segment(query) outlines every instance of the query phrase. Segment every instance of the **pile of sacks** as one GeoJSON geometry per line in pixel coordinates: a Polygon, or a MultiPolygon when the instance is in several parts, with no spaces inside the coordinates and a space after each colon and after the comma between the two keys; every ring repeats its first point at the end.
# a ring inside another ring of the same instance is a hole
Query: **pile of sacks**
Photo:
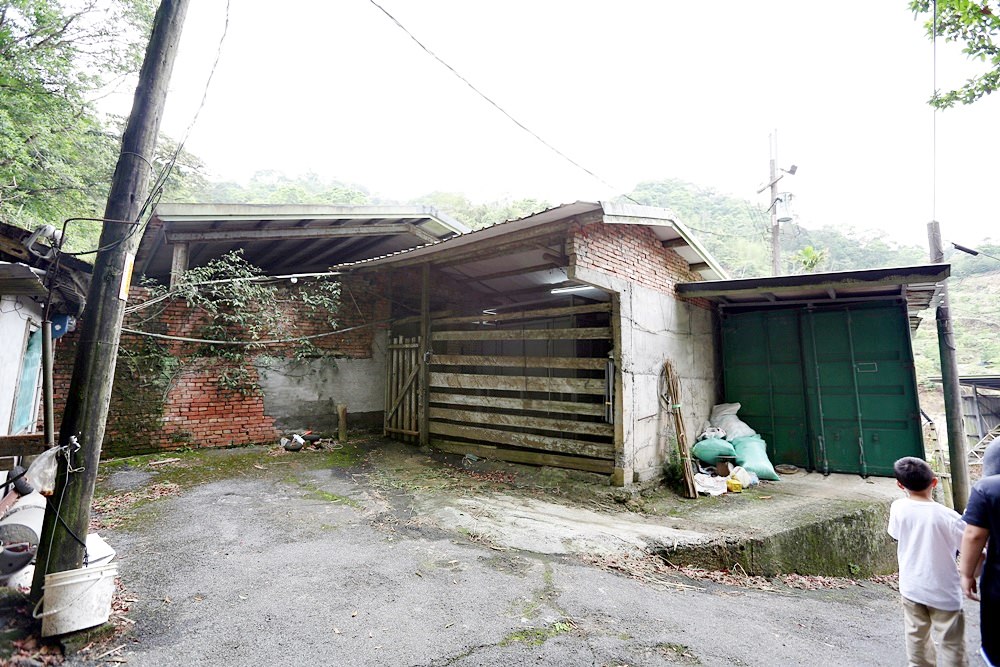
{"type": "Polygon", "coordinates": [[[780,479],[766,453],[766,442],[747,424],[736,416],[742,404],[738,403],[717,404],[713,409],[710,420],[692,449],[692,454],[699,460],[712,467],[720,466],[720,461],[724,464],[734,461],[736,467],[731,470],[725,470],[726,475],[713,477],[707,473],[696,474],[696,485],[708,487],[704,491],[714,496],[726,492],[727,488],[732,489],[734,485],[725,480],[736,479],[742,487],[751,486],[758,480],[776,481],[780,479]]]}

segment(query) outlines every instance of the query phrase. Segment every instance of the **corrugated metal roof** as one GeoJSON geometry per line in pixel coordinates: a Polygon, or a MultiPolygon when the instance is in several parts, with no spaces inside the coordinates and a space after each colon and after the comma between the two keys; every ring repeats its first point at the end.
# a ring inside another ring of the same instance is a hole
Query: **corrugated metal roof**
{"type": "Polygon", "coordinates": [[[940,297],[942,283],[950,274],[950,264],[931,264],[905,267],[896,267],[732,280],[721,280],[686,283],[676,286],[681,296],[706,298],[719,304],[721,308],[767,308],[793,305],[856,301],[860,299],[901,298],[906,299],[912,331],[917,329],[921,319],[917,313],[936,304],[940,297]]]}
{"type": "MultiPolygon", "coordinates": [[[[960,385],[971,387],[978,389],[986,389],[1000,391],[1000,376],[996,375],[981,375],[977,376],[959,376],[958,380],[960,385]]],[[[942,379],[939,375],[938,377],[931,377],[930,380],[935,383],[942,383],[942,379]]]]}
{"type": "Polygon", "coordinates": [[[44,298],[47,293],[40,276],[33,271],[29,266],[17,263],[0,262],[0,296],[27,296],[44,298]]]}
{"type": "Polygon", "coordinates": [[[333,264],[392,253],[467,232],[468,227],[428,206],[234,205],[208,204],[160,204],[155,210],[137,252],[136,269],[138,274],[164,281],[169,278],[174,244],[188,244],[188,266],[199,266],[234,249],[242,249],[246,260],[272,274],[326,271],[333,264]]]}
{"type": "MultiPolygon", "coordinates": [[[[729,277],[721,266],[668,209],[635,205],[626,205],[608,202],[590,202],[578,201],[553,207],[523,218],[503,222],[440,242],[360,261],[347,263],[334,267],[341,270],[404,263],[419,263],[441,253],[449,253],[466,246],[500,240],[504,237],[522,233],[540,226],[576,218],[583,218],[590,222],[602,221],[607,224],[622,224],[643,225],[653,230],[659,240],[666,243],[691,265],[696,273],[707,279],[729,277]]],[[[507,267],[512,270],[517,267],[507,262],[507,267]]]]}

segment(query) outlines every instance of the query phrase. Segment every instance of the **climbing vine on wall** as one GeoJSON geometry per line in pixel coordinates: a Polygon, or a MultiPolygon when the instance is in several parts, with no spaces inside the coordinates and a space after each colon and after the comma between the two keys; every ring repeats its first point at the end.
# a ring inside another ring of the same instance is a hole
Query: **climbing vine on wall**
{"type": "Polygon", "coordinates": [[[192,311],[197,312],[202,323],[196,329],[198,355],[218,358],[226,362],[220,366],[218,382],[221,387],[248,395],[259,391],[252,360],[265,347],[278,349],[298,358],[326,355],[306,336],[297,334],[301,321],[321,319],[323,327],[333,331],[337,326],[336,315],[340,302],[340,283],[333,277],[323,277],[306,281],[268,278],[259,268],[246,261],[241,250],[234,250],[204,265],[186,271],[172,290],[153,286],[151,299],[166,297],[172,300],[183,300],[192,311]]]}

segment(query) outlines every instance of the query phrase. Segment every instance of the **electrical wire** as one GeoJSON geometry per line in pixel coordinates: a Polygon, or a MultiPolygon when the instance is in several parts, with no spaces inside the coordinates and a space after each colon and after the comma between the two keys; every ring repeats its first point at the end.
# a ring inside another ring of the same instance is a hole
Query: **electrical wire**
{"type": "MultiPolygon", "coordinates": [[[[513,116],[478,88],[464,76],[424,44],[393,15],[375,0],[368,1],[387,17],[424,51],[448,70],[484,100],[496,109],[522,130],[531,136],[560,157],[587,174],[611,190],[620,191],[621,189],[614,186],[597,174],[571,158],[513,116]]],[[[640,204],[626,193],[624,197],[634,203],[640,204]]]]}
{"type": "Polygon", "coordinates": [[[211,345],[243,346],[250,347],[284,344],[316,339],[345,333],[372,326],[393,323],[393,318],[381,320],[362,324],[354,326],[311,335],[291,338],[254,341],[224,340],[206,339],[160,334],[123,327],[121,332],[160,339],[211,345]]]}
{"type": "MultiPolygon", "coordinates": [[[[938,108],[933,104],[932,119],[932,213],[931,219],[936,221],[937,170],[937,122],[938,108]]],[[[932,57],[932,77],[933,97],[937,96],[938,89],[937,84],[937,47],[938,25],[938,11],[937,0],[933,0],[932,57]]]]}

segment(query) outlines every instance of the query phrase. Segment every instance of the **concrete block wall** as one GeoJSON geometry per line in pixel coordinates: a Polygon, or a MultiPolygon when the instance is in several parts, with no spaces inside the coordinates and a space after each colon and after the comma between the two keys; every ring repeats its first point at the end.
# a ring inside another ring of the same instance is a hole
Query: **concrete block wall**
{"type": "Polygon", "coordinates": [[[663,247],[651,229],[641,226],[596,223],[572,229],[567,246],[570,262],[570,277],[603,288],[615,294],[615,314],[618,318],[619,336],[616,342],[616,360],[620,373],[616,397],[620,423],[616,424],[616,439],[620,444],[613,481],[623,484],[649,479],[661,475],[664,462],[676,458],[676,444],[673,422],[668,411],[660,402],[660,377],[665,362],[669,361],[680,379],[682,411],[688,442],[692,443],[716,399],[718,373],[712,310],[708,301],[682,299],[676,295],[676,284],[700,279],[677,253],[663,247]]]}
{"type": "MultiPolygon", "coordinates": [[[[123,333],[104,447],[109,454],[124,455],[187,447],[214,447],[277,441],[283,432],[299,429],[331,432],[337,428],[336,403],[347,403],[350,415],[381,414],[386,325],[390,304],[377,296],[382,288],[378,276],[348,276],[342,281],[341,306],[335,317],[338,329],[352,329],[344,333],[311,339],[313,345],[330,354],[298,360],[293,358],[294,343],[271,345],[256,354],[252,363],[244,365],[248,384],[258,384],[259,390],[242,393],[225,387],[218,380],[231,363],[207,354],[200,343],[158,339],[123,333]],[[144,354],[150,351],[175,358],[168,381],[144,376],[125,360],[124,354],[144,354]],[[303,367],[320,381],[302,381],[311,394],[306,402],[285,376],[300,375],[303,367]]],[[[127,328],[180,337],[201,338],[207,315],[179,300],[137,312],[126,317],[127,328]]],[[[328,313],[297,307],[281,296],[273,306],[285,313],[288,338],[329,332],[328,313]]],[[[64,336],[57,348],[54,373],[55,407],[57,422],[63,411],[71,377],[78,333],[64,336]]],[[[130,305],[149,297],[148,290],[132,288],[130,305]]]]}

